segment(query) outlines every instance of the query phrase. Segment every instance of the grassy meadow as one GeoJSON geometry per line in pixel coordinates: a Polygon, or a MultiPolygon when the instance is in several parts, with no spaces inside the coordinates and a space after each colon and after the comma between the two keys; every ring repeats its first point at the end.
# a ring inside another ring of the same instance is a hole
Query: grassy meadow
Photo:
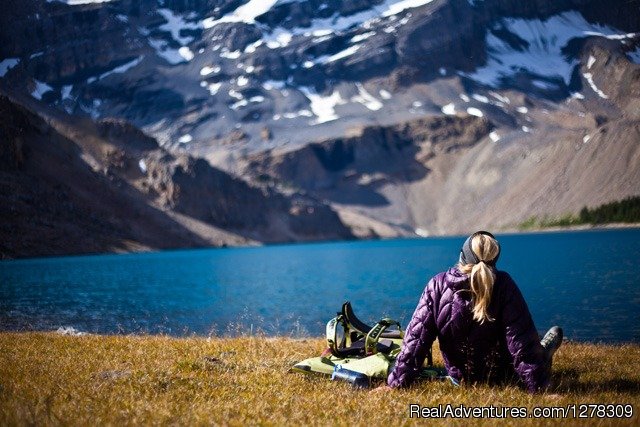
{"type": "MultiPolygon", "coordinates": [[[[554,389],[546,394],[530,395],[514,386],[490,387],[484,385],[455,387],[447,382],[421,382],[408,389],[377,393],[352,389],[349,384],[287,371],[289,367],[302,359],[320,354],[324,347],[323,340],[255,337],[223,338],[174,338],[162,336],[67,336],[54,333],[0,333],[0,425],[256,425],[405,425],[434,421],[409,418],[409,403],[425,406],[450,403],[469,407],[488,406],[564,406],[575,403],[633,404],[633,417],[614,421],[607,419],[547,419],[503,420],[510,424],[522,425],[559,424],[606,425],[613,424],[640,425],[640,345],[611,346],[573,343],[564,343],[554,359],[554,389]]],[[[450,419],[438,420],[443,424],[470,425],[492,422],[486,419],[450,419]]],[[[436,346],[434,353],[436,365],[443,364],[436,346]]]]}

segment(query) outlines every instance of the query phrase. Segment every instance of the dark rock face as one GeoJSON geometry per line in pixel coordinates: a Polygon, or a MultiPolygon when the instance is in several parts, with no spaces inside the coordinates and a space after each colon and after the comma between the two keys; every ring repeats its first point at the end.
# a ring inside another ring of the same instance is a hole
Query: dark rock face
{"type": "Polygon", "coordinates": [[[431,9],[422,10],[410,19],[406,26],[402,27],[398,33],[396,48],[400,63],[421,68],[434,72],[440,67],[451,67],[466,70],[472,69],[475,64],[481,63],[485,60],[484,37],[485,28],[476,21],[472,8],[467,1],[457,0],[448,2],[435,0],[431,9]],[[450,31],[455,27],[456,32],[450,31]]]}
{"type": "Polygon", "coordinates": [[[484,10],[490,20],[500,16],[514,16],[526,18],[538,18],[543,19],[555,14],[566,10],[573,9],[590,4],[595,2],[591,0],[560,0],[556,1],[542,0],[535,0],[524,2],[519,2],[507,0],[485,0],[487,1],[477,2],[477,7],[484,10]]]}
{"type": "Polygon", "coordinates": [[[0,96],[0,114],[8,120],[0,122],[0,158],[2,163],[0,169],[0,257],[10,257],[100,252],[154,247],[158,248],[204,246],[206,242],[177,225],[163,214],[134,198],[123,188],[117,189],[108,178],[92,170],[80,157],[81,149],[72,141],[65,137],[35,114],[4,96],[0,96]]]}
{"type": "Polygon", "coordinates": [[[2,14],[0,34],[3,42],[0,48],[0,57],[26,57],[37,55],[32,60],[23,62],[25,72],[41,80],[50,82],[67,81],[111,66],[133,56],[138,56],[144,46],[141,40],[131,34],[131,29],[124,23],[115,18],[113,9],[96,5],[89,5],[79,9],[71,8],[55,2],[49,3],[33,0],[25,2],[9,1],[7,7],[23,12],[14,14],[2,14]]]}
{"type": "Polygon", "coordinates": [[[248,45],[258,40],[262,33],[253,25],[241,23],[227,24],[223,23],[213,28],[206,36],[220,41],[221,46],[230,51],[236,51],[244,48],[248,45]]]}
{"type": "Polygon", "coordinates": [[[43,135],[46,131],[46,126],[41,122],[34,122],[29,115],[25,111],[18,108],[14,108],[3,96],[0,100],[0,113],[4,119],[0,123],[0,169],[3,171],[18,171],[24,168],[26,157],[25,139],[28,135],[33,133],[43,135]]]}
{"type": "Polygon", "coordinates": [[[353,145],[346,145],[342,139],[339,139],[328,144],[316,143],[310,145],[311,149],[324,168],[328,171],[336,172],[343,169],[355,161],[354,150],[353,145]]]}
{"type": "Polygon", "coordinates": [[[537,0],[522,2],[507,0],[486,0],[478,3],[478,7],[482,9],[488,19],[494,19],[501,16],[514,16],[528,18],[537,18],[544,19],[554,14],[569,10],[578,10],[591,22],[596,22],[613,26],[626,31],[637,31],[640,25],[639,1],[605,2],[594,0],[559,0],[555,1],[543,0],[537,0]]]}
{"type": "Polygon", "coordinates": [[[8,120],[0,122],[0,190],[3,246],[0,251],[5,256],[99,252],[140,247],[153,248],[200,246],[216,244],[185,229],[163,212],[170,210],[258,241],[277,242],[296,240],[335,239],[352,238],[351,233],[330,207],[300,195],[288,197],[268,189],[254,188],[222,171],[214,168],[202,159],[172,155],[159,148],[156,141],[123,120],[106,119],[96,123],[94,132],[86,123],[81,131],[70,130],[79,140],[69,139],[32,112],[4,96],[0,96],[0,113],[8,120]],[[85,162],[86,155],[93,158],[92,166],[85,162]],[[83,232],[91,233],[91,238],[83,239],[83,232]],[[13,226],[21,230],[17,235],[13,226]]]}
{"type": "Polygon", "coordinates": [[[175,209],[190,216],[201,219],[226,228],[242,228],[246,226],[254,228],[261,228],[266,226],[266,214],[269,209],[267,201],[258,189],[252,189],[223,172],[214,169],[203,159],[188,159],[173,170],[172,181],[179,190],[174,203],[175,209]],[[236,196],[245,193],[241,199],[236,196]]]}
{"type": "Polygon", "coordinates": [[[325,239],[344,239],[352,237],[349,229],[344,226],[331,208],[308,198],[300,196],[286,197],[268,188],[254,188],[222,171],[211,167],[205,160],[165,155],[158,159],[149,159],[149,173],[145,179],[145,187],[168,207],[186,215],[257,240],[269,242],[287,241],[291,239],[300,240],[325,239]],[[278,224],[279,228],[273,229],[272,224],[278,224]]]}
{"type": "Polygon", "coordinates": [[[122,119],[108,118],[101,120],[97,123],[99,135],[104,138],[109,140],[116,144],[126,141],[127,148],[136,150],[145,151],[157,149],[158,145],[157,141],[143,132],[127,121],[122,119]]]}
{"type": "MultiPolygon", "coordinates": [[[[582,68],[583,75],[589,73],[594,84],[613,102],[619,107],[620,116],[610,118],[614,120],[621,118],[640,120],[640,68],[630,64],[622,47],[614,41],[608,40],[596,40],[588,42],[584,49],[584,61],[588,66],[582,68]],[[589,60],[593,62],[589,68],[589,60]]],[[[596,122],[599,127],[604,124],[610,119],[603,115],[596,115],[596,122]]]]}
{"type": "Polygon", "coordinates": [[[342,197],[343,185],[345,178],[350,182],[356,181],[364,175],[378,174],[379,178],[400,181],[412,181],[422,179],[428,172],[422,164],[426,157],[435,155],[436,151],[454,151],[460,148],[472,146],[489,133],[493,126],[488,120],[471,116],[455,117],[446,117],[422,119],[388,127],[372,126],[361,129],[356,136],[333,139],[312,143],[303,148],[280,155],[268,153],[255,156],[249,163],[246,173],[262,174],[280,181],[290,182],[310,192],[322,190],[322,196],[331,199],[342,197]],[[424,143],[430,147],[418,157],[419,147],[424,143]]]}

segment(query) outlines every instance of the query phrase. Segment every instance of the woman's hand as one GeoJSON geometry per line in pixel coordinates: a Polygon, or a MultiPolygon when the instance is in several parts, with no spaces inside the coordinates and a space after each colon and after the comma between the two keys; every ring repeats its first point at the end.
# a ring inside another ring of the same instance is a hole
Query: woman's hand
{"type": "Polygon", "coordinates": [[[376,394],[392,391],[394,389],[389,386],[385,384],[383,384],[371,390],[369,393],[376,394]]]}

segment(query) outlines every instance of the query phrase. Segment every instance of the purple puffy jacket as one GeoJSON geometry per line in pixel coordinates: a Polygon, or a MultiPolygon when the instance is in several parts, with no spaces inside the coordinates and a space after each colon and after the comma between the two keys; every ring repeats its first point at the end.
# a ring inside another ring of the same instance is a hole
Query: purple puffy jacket
{"type": "Polygon", "coordinates": [[[515,378],[516,374],[530,392],[542,390],[548,385],[551,367],[545,351],[539,341],[539,337],[526,303],[518,287],[506,272],[497,271],[488,313],[495,321],[485,321],[482,325],[473,319],[471,295],[468,276],[456,268],[452,268],[430,279],[422,295],[405,334],[402,350],[388,379],[388,384],[393,388],[407,386],[418,376],[429,348],[437,336],[448,374],[455,380],[468,382],[485,381],[495,383],[515,378]]]}

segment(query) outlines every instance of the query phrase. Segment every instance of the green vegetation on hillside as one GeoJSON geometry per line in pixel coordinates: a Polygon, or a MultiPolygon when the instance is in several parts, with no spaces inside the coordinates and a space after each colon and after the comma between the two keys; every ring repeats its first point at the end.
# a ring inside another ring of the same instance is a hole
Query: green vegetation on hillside
{"type": "MultiPolygon", "coordinates": [[[[531,395],[515,386],[490,387],[482,385],[456,387],[445,381],[421,382],[408,389],[377,393],[354,390],[347,383],[330,381],[326,378],[287,372],[294,363],[320,353],[325,345],[324,340],[254,337],[226,338],[173,338],[161,336],[65,336],[52,333],[0,333],[0,425],[367,425],[409,425],[409,404],[433,407],[443,403],[468,407],[526,407],[530,413],[533,407],[564,407],[575,404],[624,404],[633,406],[633,417],[617,420],[626,425],[638,425],[640,406],[640,346],[632,344],[619,346],[567,343],[560,348],[554,359],[553,387],[550,393],[531,395]]],[[[541,423],[610,425],[611,419],[578,419],[570,417],[543,420],[528,418],[515,421],[516,425],[537,425],[541,423]]],[[[485,418],[457,419],[441,420],[448,424],[483,425],[492,421],[485,418]]],[[[435,365],[443,366],[437,345],[434,350],[435,365]]]]}
{"type": "Polygon", "coordinates": [[[640,196],[626,198],[622,200],[601,205],[591,209],[584,206],[577,215],[573,214],[567,214],[557,218],[551,218],[545,217],[541,219],[535,216],[529,218],[525,221],[519,224],[518,228],[525,230],[529,229],[555,227],[564,227],[589,224],[594,225],[613,223],[640,223],[640,196]]]}

